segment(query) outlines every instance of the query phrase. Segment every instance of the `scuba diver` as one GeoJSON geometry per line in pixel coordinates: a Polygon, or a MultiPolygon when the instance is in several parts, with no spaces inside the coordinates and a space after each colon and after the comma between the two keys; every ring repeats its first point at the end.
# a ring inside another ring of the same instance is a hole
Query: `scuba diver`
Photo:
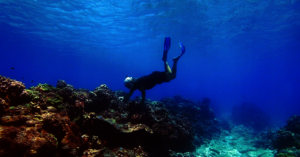
{"type": "Polygon", "coordinates": [[[169,50],[171,45],[171,41],[170,37],[165,37],[164,45],[164,49],[162,61],[164,62],[164,65],[165,71],[159,72],[161,71],[155,71],[153,72],[149,75],[143,76],[139,78],[134,78],[126,76],[126,79],[124,80],[125,88],[126,86],[130,90],[128,94],[124,97],[123,102],[127,102],[136,89],[140,90],[142,95],[142,99],[141,103],[143,104],[145,100],[145,96],[146,96],[145,90],[148,90],[154,87],[155,85],[160,84],[164,82],[169,82],[174,79],[176,78],[177,68],[177,63],[179,59],[185,52],[185,46],[181,43],[179,43],[182,53],[178,56],[174,58],[173,59],[173,64],[172,71],[167,62],[167,54],[169,50]]]}

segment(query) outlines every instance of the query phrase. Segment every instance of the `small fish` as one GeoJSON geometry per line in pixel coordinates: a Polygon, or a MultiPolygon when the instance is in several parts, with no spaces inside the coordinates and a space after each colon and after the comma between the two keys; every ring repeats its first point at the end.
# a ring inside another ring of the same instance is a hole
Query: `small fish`
{"type": "Polygon", "coordinates": [[[12,67],[11,67],[12,70],[16,68],[12,67]]]}
{"type": "Polygon", "coordinates": [[[33,82],[34,82],[34,80],[30,81],[33,82]]]}
{"type": "Polygon", "coordinates": [[[20,78],[23,79],[24,79],[24,77],[20,78]]]}

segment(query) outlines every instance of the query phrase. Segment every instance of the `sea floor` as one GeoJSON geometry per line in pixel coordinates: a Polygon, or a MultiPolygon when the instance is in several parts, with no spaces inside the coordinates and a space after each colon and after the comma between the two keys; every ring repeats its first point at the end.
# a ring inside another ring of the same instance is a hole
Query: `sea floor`
{"type": "Polygon", "coordinates": [[[252,131],[242,126],[236,126],[230,132],[223,130],[220,137],[211,140],[197,148],[195,153],[196,157],[272,157],[276,154],[275,150],[266,149],[262,148],[258,148],[255,144],[261,140],[257,138],[256,139],[256,135],[252,133],[252,131]]]}

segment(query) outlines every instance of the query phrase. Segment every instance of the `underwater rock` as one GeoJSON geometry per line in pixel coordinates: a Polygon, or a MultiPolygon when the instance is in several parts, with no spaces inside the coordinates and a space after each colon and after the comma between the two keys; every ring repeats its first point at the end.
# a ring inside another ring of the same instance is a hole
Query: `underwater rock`
{"type": "Polygon", "coordinates": [[[300,150],[299,150],[294,147],[293,147],[289,149],[285,149],[278,151],[278,153],[274,156],[277,157],[299,157],[300,155],[300,150]]]}
{"type": "Polygon", "coordinates": [[[255,145],[255,147],[259,148],[270,149],[274,149],[274,144],[273,144],[277,137],[277,128],[276,130],[274,129],[267,129],[269,130],[265,130],[261,132],[256,135],[256,139],[254,143],[255,145]]]}
{"type": "Polygon", "coordinates": [[[290,131],[296,134],[299,134],[300,136],[300,117],[299,115],[295,115],[293,116],[287,120],[287,125],[286,123],[285,129],[288,131],[290,131]]]}
{"type": "Polygon", "coordinates": [[[277,137],[273,141],[274,148],[278,149],[279,150],[276,156],[299,156],[300,154],[300,136],[299,132],[300,116],[296,115],[293,116],[287,120],[287,124],[282,128],[276,132],[277,137]]]}
{"type": "MultiPolygon", "coordinates": [[[[10,79],[0,75],[0,99],[1,103],[6,104],[7,104],[14,105],[18,104],[23,103],[29,100],[29,94],[25,89],[25,85],[21,82],[14,80],[10,79]]],[[[5,106],[2,106],[2,108],[0,108],[0,116],[2,111],[6,109],[7,109],[5,106]]]]}
{"type": "Polygon", "coordinates": [[[57,109],[52,106],[48,106],[47,109],[48,112],[57,112],[57,109]]]}
{"type": "Polygon", "coordinates": [[[63,156],[63,154],[67,156],[76,156],[77,153],[75,149],[80,145],[80,133],[76,124],[71,122],[66,114],[61,114],[61,112],[66,112],[58,107],[63,104],[63,99],[58,94],[58,90],[50,85],[44,84],[40,84],[37,86],[29,89],[25,89],[25,86],[21,83],[1,76],[2,84],[0,103],[1,112],[0,123],[0,150],[0,156],[63,156]],[[27,93],[24,98],[23,93],[27,93]],[[18,149],[18,152],[13,150],[18,149]]]}
{"type": "MultiPolygon", "coordinates": [[[[152,156],[156,156],[152,153],[158,153],[168,155],[168,147],[177,151],[192,151],[194,147],[192,143],[194,132],[193,127],[187,119],[183,117],[179,117],[171,116],[167,110],[166,110],[161,102],[156,102],[148,103],[143,106],[135,102],[130,102],[127,104],[114,105],[114,103],[109,104],[106,109],[102,108],[102,112],[85,114],[84,127],[86,130],[82,131],[107,139],[107,147],[112,148],[119,146],[130,148],[134,147],[138,143],[143,147],[145,151],[155,149],[148,155],[152,156]],[[104,130],[101,128],[107,128],[104,130]]],[[[107,96],[113,99],[110,102],[117,102],[116,97],[112,96],[107,96]]],[[[104,102],[108,100],[103,99],[104,102]]]]}
{"type": "Polygon", "coordinates": [[[13,96],[16,97],[20,95],[23,91],[25,89],[25,85],[21,82],[17,81],[4,77],[0,75],[0,91],[1,97],[5,97],[5,95],[13,96]]]}
{"type": "Polygon", "coordinates": [[[48,155],[53,153],[53,152],[57,147],[57,140],[54,135],[45,132],[41,132],[36,129],[38,128],[32,127],[24,127],[4,126],[0,126],[0,156],[48,156],[48,155]]]}
{"type": "Polygon", "coordinates": [[[278,150],[288,148],[294,146],[296,141],[295,136],[295,134],[289,131],[287,131],[283,129],[277,131],[277,138],[275,142],[275,148],[280,149],[278,150]]]}
{"type": "Polygon", "coordinates": [[[186,117],[188,122],[192,123],[192,127],[194,128],[195,132],[195,134],[197,138],[194,138],[194,143],[197,145],[203,144],[203,140],[204,141],[208,139],[212,139],[212,137],[217,136],[221,133],[221,127],[218,121],[216,120],[213,112],[209,107],[210,100],[207,98],[203,98],[203,102],[196,102],[178,95],[173,98],[165,98],[160,101],[165,105],[167,110],[169,111],[171,115],[175,115],[179,118],[180,116],[185,117],[186,117]]]}
{"type": "Polygon", "coordinates": [[[58,80],[56,86],[56,87],[61,89],[67,86],[67,83],[63,80],[58,80]]]}

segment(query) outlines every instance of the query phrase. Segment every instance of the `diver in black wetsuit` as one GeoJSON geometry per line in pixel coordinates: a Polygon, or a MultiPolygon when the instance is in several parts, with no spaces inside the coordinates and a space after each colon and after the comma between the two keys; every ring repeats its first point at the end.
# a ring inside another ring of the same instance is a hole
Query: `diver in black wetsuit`
{"type": "Polygon", "coordinates": [[[163,59],[165,71],[159,72],[160,71],[155,71],[153,72],[149,75],[143,76],[139,78],[125,77],[127,78],[124,80],[125,88],[126,86],[129,90],[130,89],[129,93],[125,96],[123,102],[127,102],[135,90],[140,90],[142,94],[142,99],[141,103],[144,103],[146,94],[144,90],[148,90],[152,88],[157,84],[160,84],[164,82],[169,82],[174,79],[176,78],[177,67],[177,63],[179,59],[185,52],[185,47],[181,44],[183,43],[179,43],[179,45],[182,51],[181,55],[177,56],[178,57],[173,58],[173,64],[172,71],[167,62],[167,54],[169,50],[171,45],[171,41],[170,37],[165,37],[164,46],[164,51],[162,61],[163,59]]]}

